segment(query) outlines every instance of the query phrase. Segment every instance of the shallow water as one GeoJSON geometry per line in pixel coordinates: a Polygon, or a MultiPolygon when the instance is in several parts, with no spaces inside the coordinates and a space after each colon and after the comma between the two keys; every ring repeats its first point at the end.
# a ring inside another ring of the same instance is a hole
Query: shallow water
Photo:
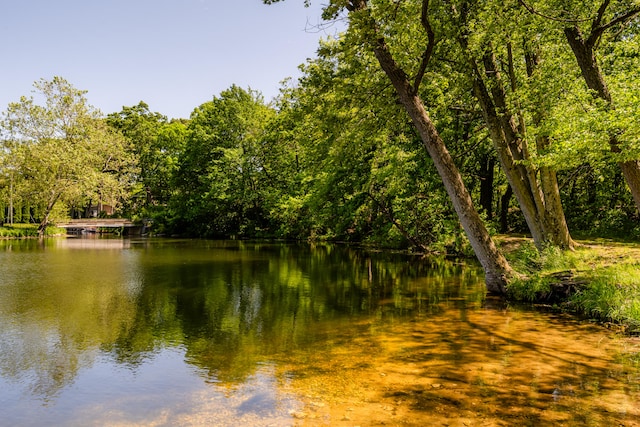
{"type": "Polygon", "coordinates": [[[64,425],[68,426],[353,425],[505,425],[549,425],[640,426],[640,375],[637,339],[621,337],[602,327],[566,316],[512,307],[484,296],[481,270],[474,264],[363,250],[342,246],[172,240],[55,239],[0,242],[0,426],[64,425]]]}

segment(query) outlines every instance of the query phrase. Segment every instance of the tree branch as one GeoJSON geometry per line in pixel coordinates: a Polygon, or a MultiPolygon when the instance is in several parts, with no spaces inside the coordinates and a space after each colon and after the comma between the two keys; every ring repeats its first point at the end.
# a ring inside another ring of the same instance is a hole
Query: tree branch
{"type": "Polygon", "coordinates": [[[604,0],[600,7],[599,8],[596,17],[593,21],[592,26],[592,32],[594,32],[597,28],[601,26],[601,23],[607,8],[610,4],[610,0],[604,0]]]}
{"type": "Polygon", "coordinates": [[[597,16],[592,23],[591,32],[586,40],[587,45],[591,47],[595,47],[605,31],[619,24],[624,24],[639,14],[640,14],[640,7],[636,7],[617,17],[606,24],[602,24],[602,19],[611,0],[604,0],[604,1],[598,10],[597,16]]]}
{"type": "Polygon", "coordinates": [[[531,6],[527,4],[524,0],[518,0],[521,5],[528,11],[533,14],[543,17],[543,18],[559,22],[571,23],[575,23],[586,22],[590,20],[590,18],[578,19],[568,19],[547,15],[536,10],[531,6]]]}
{"type": "Polygon", "coordinates": [[[428,12],[429,0],[422,0],[421,23],[428,37],[428,44],[422,56],[421,63],[413,85],[413,93],[417,94],[420,85],[424,77],[428,64],[430,60],[436,43],[435,40],[435,36],[428,17],[428,12]]]}
{"type": "Polygon", "coordinates": [[[635,7],[637,8],[632,9],[625,14],[619,16],[608,23],[602,26],[602,32],[614,26],[619,24],[623,24],[632,19],[640,13],[640,7],[635,7]]]}

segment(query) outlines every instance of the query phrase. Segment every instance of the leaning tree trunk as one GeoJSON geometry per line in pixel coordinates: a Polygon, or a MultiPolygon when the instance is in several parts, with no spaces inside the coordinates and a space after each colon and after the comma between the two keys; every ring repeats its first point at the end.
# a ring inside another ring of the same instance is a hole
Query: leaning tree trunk
{"type": "Polygon", "coordinates": [[[48,202],[42,219],[38,227],[37,232],[39,237],[43,237],[46,228],[49,224],[49,219],[52,211],[60,196],[60,194],[52,190],[51,197],[48,202]]]}
{"type": "MultiPolygon", "coordinates": [[[[614,109],[613,100],[596,59],[593,44],[589,39],[585,40],[580,31],[577,27],[566,27],[564,31],[566,39],[572,50],[588,88],[595,92],[598,98],[604,100],[609,108],[614,109]]],[[[618,163],[638,210],[640,210],[640,163],[637,159],[618,163]]],[[[612,133],[609,137],[609,144],[610,148],[613,153],[620,153],[621,151],[617,137],[612,133]]]]}
{"type": "Polygon", "coordinates": [[[375,55],[396,89],[402,103],[421,137],[424,146],[432,159],[447,192],[474,251],[485,271],[487,288],[490,292],[504,294],[508,279],[511,274],[511,269],[507,261],[497,249],[476,209],[450,154],[428,115],[420,98],[411,92],[411,86],[404,74],[396,65],[387,49],[382,46],[375,48],[375,55]]]}
{"type": "MultiPolygon", "coordinates": [[[[507,101],[507,95],[493,53],[489,51],[483,58],[484,77],[475,61],[468,55],[472,74],[474,94],[480,105],[484,118],[503,170],[515,195],[536,246],[541,249],[546,243],[572,250],[574,244],[568,229],[560,199],[555,173],[546,167],[538,171],[533,166],[525,164],[532,159],[524,137],[523,122],[519,128],[515,115],[511,113],[507,101]]],[[[461,46],[467,52],[466,40],[459,39],[461,46]]]]}
{"type": "MultiPolygon", "coordinates": [[[[545,204],[544,208],[545,212],[546,225],[548,232],[549,244],[566,249],[574,249],[575,243],[570,234],[560,197],[560,192],[556,172],[548,167],[540,167],[539,171],[541,188],[545,196],[545,204]]],[[[545,138],[539,138],[537,144],[539,149],[548,145],[548,140],[545,138]]]]}
{"type": "MultiPolygon", "coordinates": [[[[365,29],[367,33],[375,55],[381,67],[392,83],[404,108],[410,117],[421,138],[423,144],[432,159],[460,221],[474,251],[484,270],[487,289],[490,293],[504,294],[509,278],[514,274],[508,262],[497,248],[476,209],[452,158],[429,116],[422,101],[414,89],[406,74],[396,63],[391,54],[384,38],[379,32],[374,20],[371,16],[367,14],[364,21],[365,29]]],[[[351,0],[351,10],[357,10],[368,14],[367,4],[366,0],[351,0]]]]}

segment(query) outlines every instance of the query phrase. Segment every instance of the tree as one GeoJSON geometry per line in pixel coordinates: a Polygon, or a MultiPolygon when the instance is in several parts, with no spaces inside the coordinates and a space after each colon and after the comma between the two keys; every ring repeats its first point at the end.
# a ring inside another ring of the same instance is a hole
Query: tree
{"type": "Polygon", "coordinates": [[[51,221],[51,215],[61,202],[67,206],[93,200],[104,201],[117,206],[127,195],[136,161],[127,151],[126,143],[120,134],[107,126],[97,110],[87,104],[84,91],[78,90],[61,77],[54,77],[52,81],[40,80],[34,83],[35,92],[45,104],[38,104],[33,97],[22,97],[19,102],[9,104],[7,111],[3,114],[2,127],[6,136],[4,140],[5,148],[3,155],[12,166],[18,178],[15,190],[42,211],[38,231],[40,235],[51,221]]]}
{"type": "Polygon", "coordinates": [[[604,137],[619,166],[637,207],[640,211],[640,165],[638,149],[632,146],[637,143],[637,121],[629,118],[637,115],[637,73],[639,48],[637,40],[638,36],[637,29],[640,7],[636,1],[626,1],[604,0],[597,2],[582,2],[572,1],[559,3],[555,1],[530,2],[519,0],[520,4],[532,14],[554,24],[563,32],[566,42],[570,47],[584,83],[594,98],[598,100],[600,105],[593,109],[593,121],[589,124],[598,130],[600,139],[604,137]],[[618,95],[617,102],[614,94],[615,86],[619,86],[618,95]],[[602,66],[602,62],[607,63],[608,73],[602,66]],[[617,83],[610,87],[608,80],[617,83]],[[627,72],[630,64],[633,72],[627,72]]]}
{"type": "MultiPolygon", "coordinates": [[[[419,138],[401,106],[387,101],[395,96],[393,88],[371,52],[354,53],[345,36],[321,42],[317,57],[300,67],[303,73],[296,86],[285,89],[278,104],[277,127],[270,133],[268,153],[278,153],[276,164],[290,165],[274,175],[288,177],[293,183],[283,182],[286,189],[272,214],[280,219],[283,231],[294,230],[296,234],[287,237],[308,237],[334,239],[345,241],[365,241],[383,245],[408,246],[427,251],[464,249],[457,220],[431,161],[419,142],[419,138]]],[[[444,106],[438,112],[450,117],[444,106]]],[[[458,136],[449,136],[458,141],[458,136]]]]}
{"type": "Polygon", "coordinates": [[[176,174],[177,193],[172,203],[176,229],[204,237],[240,235],[252,235],[268,224],[264,193],[265,189],[264,182],[268,173],[264,166],[261,147],[263,143],[264,127],[274,110],[264,104],[262,96],[254,91],[242,89],[234,85],[212,100],[195,109],[188,126],[185,150],[179,161],[179,168],[176,174]]]}
{"type": "Polygon", "coordinates": [[[540,56],[544,54],[541,44],[549,41],[531,42],[537,38],[527,32],[528,26],[519,21],[510,4],[469,1],[452,7],[451,14],[454,18],[452,35],[459,41],[463,56],[468,64],[466,72],[472,83],[472,89],[482,110],[485,122],[503,170],[517,199],[535,243],[540,248],[547,244],[571,249],[574,245],[569,232],[560,199],[560,195],[555,171],[549,166],[536,164],[537,153],[546,151],[552,141],[542,133],[536,134],[531,128],[539,127],[544,120],[543,96],[539,87],[545,83],[540,77],[540,56]],[[515,44],[513,39],[522,39],[521,43],[515,44]],[[523,92],[524,88],[528,91],[528,100],[523,92]],[[523,105],[530,106],[527,111],[523,105]]]}
{"type": "MultiPolygon", "coordinates": [[[[349,30],[359,42],[360,46],[371,50],[395,89],[396,93],[420,136],[423,145],[431,157],[473,249],[485,272],[487,287],[489,291],[502,294],[506,292],[506,286],[513,272],[503,255],[499,252],[475,207],[458,170],[449,152],[429,115],[419,94],[419,88],[430,60],[435,40],[427,16],[428,0],[423,0],[421,7],[422,23],[426,34],[427,42],[413,79],[409,77],[410,73],[404,70],[394,58],[387,34],[391,33],[385,25],[388,21],[393,22],[397,5],[386,2],[378,2],[372,7],[369,0],[350,0],[346,1],[332,1],[325,9],[323,18],[335,18],[345,8],[349,13],[349,30]]],[[[279,0],[262,0],[267,4],[273,3],[279,0]]]]}
{"type": "Polygon", "coordinates": [[[123,107],[122,111],[107,115],[107,121],[109,125],[120,131],[128,141],[133,153],[138,160],[139,170],[137,186],[133,198],[141,201],[131,207],[138,214],[143,207],[149,210],[158,209],[163,209],[169,201],[172,193],[173,179],[178,167],[178,160],[183,151],[186,134],[186,124],[181,121],[168,121],[166,116],[156,112],[151,112],[148,105],[142,101],[133,107],[123,107]]]}

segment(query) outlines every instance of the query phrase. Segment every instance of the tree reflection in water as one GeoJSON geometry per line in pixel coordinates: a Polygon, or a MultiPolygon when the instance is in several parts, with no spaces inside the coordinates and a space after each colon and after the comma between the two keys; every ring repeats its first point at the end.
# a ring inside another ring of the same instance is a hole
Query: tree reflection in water
{"type": "Polygon", "coordinates": [[[472,264],[357,249],[346,246],[168,240],[91,241],[0,242],[0,395],[5,423],[34,426],[43,420],[66,425],[321,425],[342,422],[348,425],[431,425],[435,424],[504,425],[609,425],[616,422],[631,426],[640,417],[637,367],[616,362],[617,356],[634,345],[631,339],[616,338],[607,330],[558,315],[521,310],[485,298],[481,270],[472,264]]]}

